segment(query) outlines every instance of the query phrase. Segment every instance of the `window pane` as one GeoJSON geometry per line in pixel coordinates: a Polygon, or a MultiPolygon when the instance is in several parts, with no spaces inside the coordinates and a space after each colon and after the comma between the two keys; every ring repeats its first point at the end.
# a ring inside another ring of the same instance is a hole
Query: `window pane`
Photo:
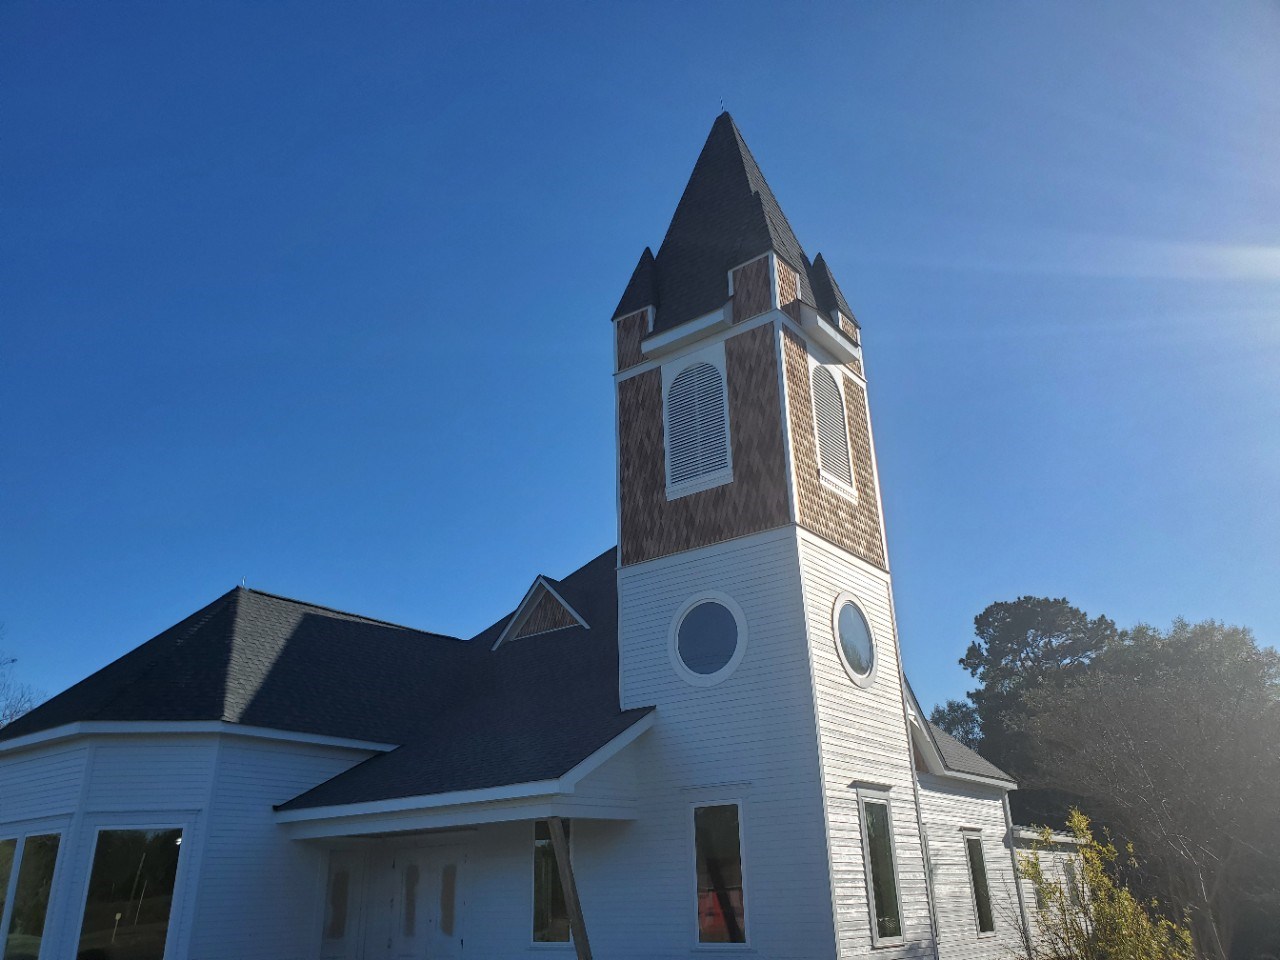
{"type": "Polygon", "coordinates": [[[59,834],[27,836],[21,852],[11,920],[3,960],[37,960],[40,950],[50,892],[59,845],[59,834]]]}
{"type": "Polygon", "coordinates": [[[10,837],[10,839],[0,840],[0,917],[4,911],[12,869],[17,840],[10,837]]]}
{"type": "Polygon", "coordinates": [[[896,938],[903,935],[898,900],[891,834],[891,825],[887,803],[868,801],[864,803],[868,849],[877,935],[881,938],[896,938]]]}
{"type": "Polygon", "coordinates": [[[700,942],[745,943],[744,903],[738,806],[733,804],[695,808],[695,837],[697,873],[697,904],[700,942]]]}
{"type": "Polygon", "coordinates": [[[969,865],[974,889],[978,920],[979,932],[994,932],[994,923],[989,888],[981,839],[977,837],[967,837],[966,843],[969,865]]]}
{"type": "Polygon", "coordinates": [[[739,640],[737,622],[732,612],[721,604],[714,601],[705,601],[696,605],[686,613],[679,626],[677,633],[677,648],[681,660],[692,672],[706,676],[715,674],[727,666],[736,652],[739,640]]]}
{"type": "Polygon", "coordinates": [[[113,960],[161,960],[164,953],[183,831],[175,828],[155,830],[105,830],[98,833],[77,955],[82,958],[109,958],[113,960]]]}
{"type": "MultiPolygon", "coordinates": [[[[533,938],[535,942],[570,942],[570,930],[568,913],[548,824],[544,821],[536,821],[535,826],[534,857],[534,903],[533,938]]],[[[563,820],[566,842],[570,834],[570,823],[563,820]]]]}
{"type": "Polygon", "coordinates": [[[323,936],[326,941],[341,941],[345,936],[347,923],[350,874],[348,867],[334,863],[331,858],[326,894],[323,936]]]}

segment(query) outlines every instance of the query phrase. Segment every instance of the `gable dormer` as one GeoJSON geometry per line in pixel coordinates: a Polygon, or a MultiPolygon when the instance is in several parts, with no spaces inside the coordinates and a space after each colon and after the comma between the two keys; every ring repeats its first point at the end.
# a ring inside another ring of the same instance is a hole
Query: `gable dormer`
{"type": "Polygon", "coordinates": [[[494,644],[495,650],[505,642],[519,640],[569,627],[579,626],[589,630],[589,625],[564,597],[551,578],[539,574],[494,644]]]}

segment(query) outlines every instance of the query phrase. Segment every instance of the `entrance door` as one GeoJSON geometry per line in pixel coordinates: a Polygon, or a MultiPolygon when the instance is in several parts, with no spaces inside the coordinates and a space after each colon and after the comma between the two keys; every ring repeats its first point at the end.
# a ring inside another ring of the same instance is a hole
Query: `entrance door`
{"type": "Polygon", "coordinates": [[[454,960],[460,956],[458,881],[462,855],[456,848],[379,846],[369,850],[368,858],[364,960],[454,960]]]}

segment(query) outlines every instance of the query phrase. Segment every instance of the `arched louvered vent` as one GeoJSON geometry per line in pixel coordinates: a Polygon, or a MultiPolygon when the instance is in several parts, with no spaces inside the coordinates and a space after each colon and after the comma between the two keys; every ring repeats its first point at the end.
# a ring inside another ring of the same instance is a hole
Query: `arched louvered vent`
{"type": "Polygon", "coordinates": [[[706,362],[699,362],[691,365],[678,374],[670,385],[667,398],[667,433],[668,485],[675,486],[714,475],[729,468],[728,428],[724,378],[716,367],[706,362]]]}
{"type": "Polygon", "coordinates": [[[812,375],[813,399],[816,423],[819,459],[822,472],[852,487],[853,483],[847,421],[843,402],[834,377],[825,367],[816,366],[812,375]]]}

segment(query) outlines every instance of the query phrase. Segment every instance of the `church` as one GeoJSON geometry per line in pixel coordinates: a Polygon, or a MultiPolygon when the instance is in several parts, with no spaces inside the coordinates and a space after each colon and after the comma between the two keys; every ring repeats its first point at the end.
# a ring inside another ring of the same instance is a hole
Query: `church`
{"type": "Polygon", "coordinates": [[[555,957],[650,960],[718,954],[801,960],[861,957],[990,960],[1019,949],[1036,904],[1014,869],[1020,832],[1008,815],[1012,778],[928,723],[903,674],[867,390],[863,332],[826,260],[806,255],[731,116],[717,117],[656,255],[645,249],[614,312],[618,542],[571,573],[537,577],[518,604],[473,638],[454,638],[238,586],[0,731],[0,890],[5,960],[360,960],[555,957]]]}

